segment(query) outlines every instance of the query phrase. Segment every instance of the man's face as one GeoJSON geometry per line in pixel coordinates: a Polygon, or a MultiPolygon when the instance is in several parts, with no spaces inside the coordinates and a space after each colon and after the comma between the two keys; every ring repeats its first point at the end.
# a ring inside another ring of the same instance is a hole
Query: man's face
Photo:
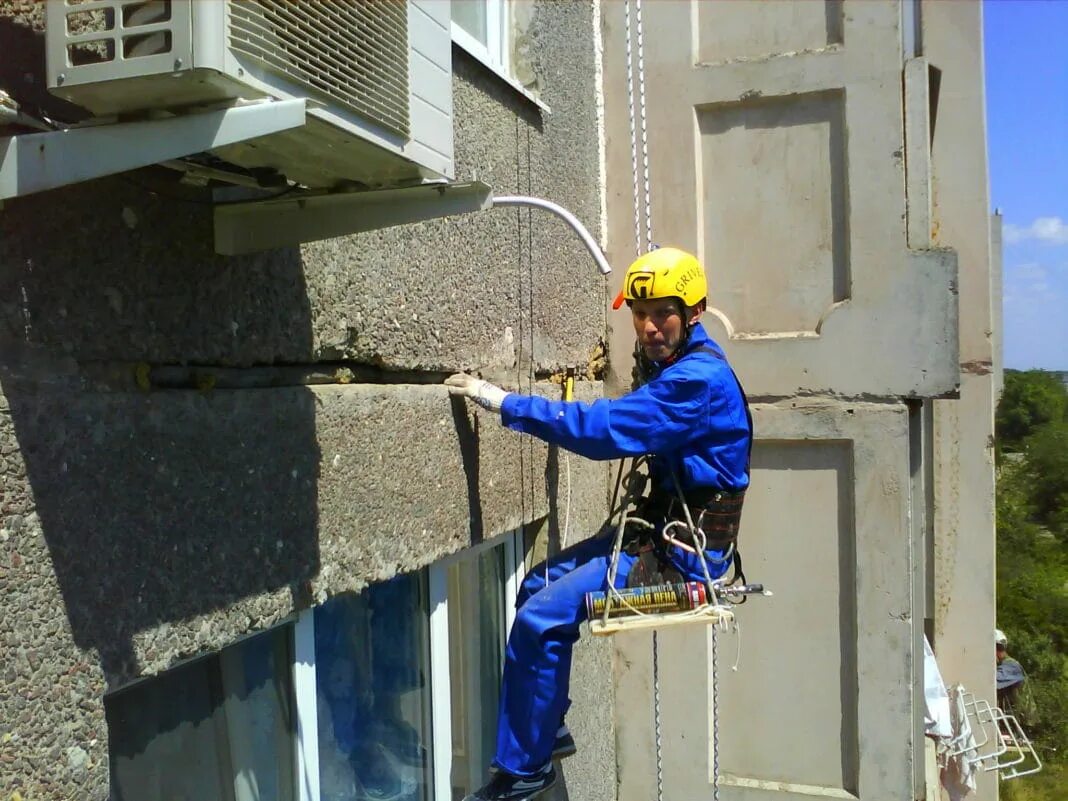
{"type": "Polygon", "coordinates": [[[997,663],[1002,662],[1006,657],[1007,653],[1005,647],[999,644],[996,647],[996,659],[997,663]]]}
{"type": "MultiPolygon", "coordinates": [[[[686,325],[693,320],[684,320],[685,311],[679,301],[671,298],[634,300],[631,305],[632,319],[638,340],[647,358],[653,361],[663,361],[669,358],[680,344],[686,325]]],[[[694,311],[691,317],[696,318],[698,312],[694,311]]]]}

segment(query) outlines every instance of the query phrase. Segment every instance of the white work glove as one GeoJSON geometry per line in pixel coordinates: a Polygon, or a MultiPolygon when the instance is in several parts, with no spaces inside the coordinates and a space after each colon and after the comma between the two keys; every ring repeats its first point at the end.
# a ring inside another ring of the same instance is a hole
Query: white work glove
{"type": "Polygon", "coordinates": [[[508,393],[502,389],[484,380],[462,373],[452,375],[443,382],[447,387],[450,395],[458,397],[468,397],[487,410],[498,413],[500,412],[504,399],[508,393]]]}

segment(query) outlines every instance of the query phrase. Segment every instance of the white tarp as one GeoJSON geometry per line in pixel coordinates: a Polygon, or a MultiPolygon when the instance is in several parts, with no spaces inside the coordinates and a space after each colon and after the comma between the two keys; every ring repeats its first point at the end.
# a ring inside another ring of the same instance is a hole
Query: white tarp
{"type": "Polygon", "coordinates": [[[953,732],[949,697],[938,667],[932,648],[925,636],[924,641],[924,675],[926,708],[925,713],[925,735],[943,738],[950,738],[953,732]]]}

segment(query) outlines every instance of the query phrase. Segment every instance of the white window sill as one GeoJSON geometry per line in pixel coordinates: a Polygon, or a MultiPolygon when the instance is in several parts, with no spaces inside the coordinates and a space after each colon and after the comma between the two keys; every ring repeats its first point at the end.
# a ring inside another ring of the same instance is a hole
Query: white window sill
{"type": "Polygon", "coordinates": [[[485,45],[480,42],[455,23],[451,23],[451,34],[453,43],[459,47],[486,67],[510,87],[532,103],[547,113],[551,113],[551,108],[536,95],[510,76],[502,64],[491,56],[485,45]]]}

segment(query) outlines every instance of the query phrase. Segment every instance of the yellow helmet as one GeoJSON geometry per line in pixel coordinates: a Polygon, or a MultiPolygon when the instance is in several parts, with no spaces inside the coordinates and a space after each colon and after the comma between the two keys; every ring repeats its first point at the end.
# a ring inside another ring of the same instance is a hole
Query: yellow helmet
{"type": "Polygon", "coordinates": [[[619,309],[625,301],[666,298],[679,298],[686,307],[693,307],[707,297],[707,282],[703,268],[695,256],[676,248],[662,247],[651,251],[637,258],[629,267],[624,277],[623,287],[613,303],[613,309],[619,309]]]}

